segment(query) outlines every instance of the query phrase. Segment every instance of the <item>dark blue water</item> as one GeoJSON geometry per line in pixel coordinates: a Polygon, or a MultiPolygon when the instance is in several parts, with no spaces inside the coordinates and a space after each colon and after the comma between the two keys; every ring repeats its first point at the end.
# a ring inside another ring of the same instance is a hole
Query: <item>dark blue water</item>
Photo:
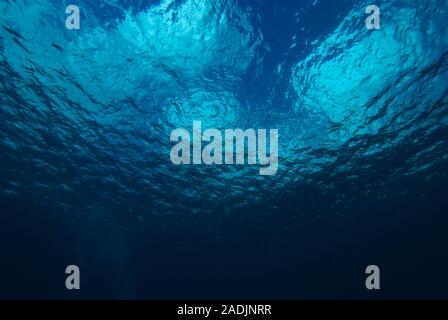
{"type": "Polygon", "coordinates": [[[447,298],[448,196],[448,1],[442,0],[356,0],[291,0],[76,1],[81,11],[81,30],[65,29],[67,1],[2,0],[0,7],[0,298],[291,298],[447,298]],[[194,119],[211,128],[277,128],[279,132],[279,170],[275,176],[260,176],[255,166],[174,166],[170,161],[170,131],[181,126],[190,129],[194,119]],[[65,290],[65,267],[73,263],[81,268],[81,291],[65,290]],[[365,289],[365,267],[373,264],[381,268],[381,290],[372,292],[365,289]],[[367,30],[365,8],[372,3],[381,8],[381,30],[367,30]]]}

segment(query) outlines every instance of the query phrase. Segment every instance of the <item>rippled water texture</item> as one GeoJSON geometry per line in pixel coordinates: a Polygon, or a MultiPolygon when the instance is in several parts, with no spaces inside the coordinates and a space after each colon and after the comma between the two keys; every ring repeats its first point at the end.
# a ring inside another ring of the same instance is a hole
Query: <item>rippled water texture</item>
{"type": "Polygon", "coordinates": [[[372,198],[384,197],[397,177],[431,171],[431,175],[441,174],[432,168],[447,160],[446,138],[439,133],[447,127],[447,3],[443,1],[386,1],[382,7],[383,29],[372,32],[363,27],[366,2],[358,1],[351,10],[339,16],[335,30],[306,39],[306,29],[301,31],[300,20],[310,5],[303,1],[302,11],[288,13],[297,17],[297,29],[287,43],[302,46],[302,52],[288,52],[270,69],[262,65],[271,50],[264,40],[259,3],[236,6],[234,1],[190,1],[164,1],[145,6],[130,2],[123,5],[111,0],[98,7],[88,1],[82,4],[82,27],[80,31],[67,31],[61,22],[64,18],[63,4],[59,2],[6,1],[1,4],[1,151],[3,176],[2,191],[13,197],[27,192],[44,202],[56,202],[63,209],[78,211],[81,198],[88,205],[87,199],[113,206],[138,209],[146,213],[174,213],[181,208],[201,212],[230,203],[246,206],[270,199],[274,201],[305,184],[318,186],[321,194],[330,194],[337,201],[350,201],[350,194],[336,188],[336,181],[342,180],[352,188],[362,188],[372,198]],[[169,133],[176,127],[191,129],[192,120],[202,120],[207,127],[228,128],[278,128],[280,133],[280,170],[276,177],[258,177],[250,167],[174,167],[169,160],[169,133]],[[267,81],[282,87],[270,94],[259,93],[267,81]],[[365,174],[378,177],[367,186],[363,180],[365,174]],[[393,156],[399,149],[406,153],[400,160],[393,156]],[[278,80],[271,80],[273,72],[278,80]],[[252,98],[260,94],[264,99],[252,98]],[[92,200],[92,188],[96,194],[92,200]]]}
{"type": "MultiPolygon", "coordinates": [[[[81,30],[65,29],[65,1],[3,0],[0,4],[0,192],[3,198],[36,202],[50,206],[61,215],[85,215],[94,220],[96,215],[125,215],[141,226],[152,223],[151,217],[173,215],[217,215],[247,213],[266,215],[285,212],[298,219],[304,216],[348,215],[347,209],[404,197],[423,185],[446,178],[448,171],[448,2],[444,0],[402,0],[376,1],[381,9],[381,30],[369,30],[364,26],[365,9],[373,1],[333,1],[166,0],[158,1],[78,0],[81,11],[81,30]],[[181,127],[191,130],[192,120],[200,120],[207,128],[279,128],[279,170],[276,176],[259,176],[257,166],[174,166],[169,159],[171,130],[181,127]]],[[[120,235],[110,235],[116,242],[120,235]]]]}

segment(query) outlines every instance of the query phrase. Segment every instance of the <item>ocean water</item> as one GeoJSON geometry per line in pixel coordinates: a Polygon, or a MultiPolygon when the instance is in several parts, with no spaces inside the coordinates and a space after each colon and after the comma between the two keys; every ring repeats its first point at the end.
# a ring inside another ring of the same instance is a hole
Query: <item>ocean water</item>
{"type": "Polygon", "coordinates": [[[0,298],[127,299],[263,298],[278,299],[347,298],[448,298],[448,231],[448,1],[442,0],[99,0],[55,1],[1,0],[0,7],[0,298]],[[257,166],[196,165],[174,166],[170,160],[170,132],[176,128],[190,129],[196,119],[206,128],[263,128],[279,130],[279,167],[276,176],[259,176],[257,166]],[[81,270],[81,290],[65,289],[65,266],[75,264],[81,270]],[[367,265],[378,265],[381,271],[381,290],[368,291],[365,286],[367,265]],[[381,9],[381,30],[367,30],[365,8],[373,3],[381,9]],[[67,30],[65,8],[71,4],[80,6],[80,30],[67,30]]]}

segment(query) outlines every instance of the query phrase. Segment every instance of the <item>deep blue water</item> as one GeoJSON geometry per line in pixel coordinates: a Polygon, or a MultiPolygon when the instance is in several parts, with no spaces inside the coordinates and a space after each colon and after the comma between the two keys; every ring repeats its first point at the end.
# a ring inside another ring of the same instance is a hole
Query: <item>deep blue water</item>
{"type": "Polygon", "coordinates": [[[1,0],[0,13],[0,298],[181,298],[448,298],[448,215],[448,0],[186,0],[140,1],[99,0],[55,1],[1,0]],[[218,128],[279,128],[279,170],[275,176],[260,176],[255,166],[174,166],[170,161],[170,131],[181,126],[191,130],[192,120],[201,120],[204,126],[218,128]],[[73,263],[81,268],[81,291],[65,290],[65,267],[73,263]],[[365,290],[365,267],[373,263],[381,268],[381,291],[365,290]],[[81,30],[65,29],[65,9],[71,3],[81,7],[81,30]],[[381,8],[381,30],[367,30],[365,8],[372,3],[381,8]]]}

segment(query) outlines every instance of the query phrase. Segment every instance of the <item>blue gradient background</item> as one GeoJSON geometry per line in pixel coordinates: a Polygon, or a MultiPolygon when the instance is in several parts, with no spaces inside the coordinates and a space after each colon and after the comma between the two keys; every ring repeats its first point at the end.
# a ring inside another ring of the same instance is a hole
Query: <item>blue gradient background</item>
{"type": "Polygon", "coordinates": [[[48,1],[2,0],[0,10],[0,298],[122,298],[126,299],[259,298],[448,298],[447,209],[448,137],[448,0],[356,0],[267,1],[245,0],[119,1],[48,1]],[[191,130],[192,120],[201,120],[205,128],[279,128],[280,166],[276,176],[260,177],[256,166],[173,166],[169,159],[169,133],[180,126],[191,130]],[[365,268],[374,263],[382,269],[382,290],[371,293],[364,288],[365,268]],[[76,264],[81,268],[81,291],[72,292],[65,289],[65,265],[76,264]],[[381,30],[366,30],[364,9],[371,3],[381,7],[381,30]],[[81,30],[65,29],[65,7],[75,3],[81,8],[81,30]]]}

